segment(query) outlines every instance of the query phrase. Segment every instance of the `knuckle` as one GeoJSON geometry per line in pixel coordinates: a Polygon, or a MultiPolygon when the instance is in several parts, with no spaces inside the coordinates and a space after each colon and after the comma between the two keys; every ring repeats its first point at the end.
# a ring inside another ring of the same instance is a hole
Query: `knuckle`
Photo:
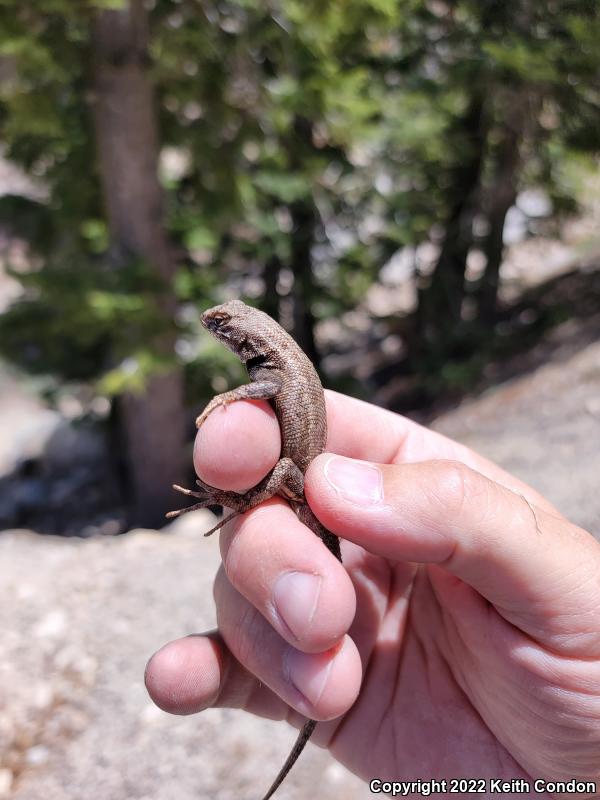
{"type": "Polygon", "coordinates": [[[441,505],[451,519],[460,519],[465,513],[466,509],[476,502],[481,502],[488,494],[488,481],[481,475],[460,461],[450,460],[435,462],[436,477],[434,484],[432,500],[437,504],[441,505]]]}

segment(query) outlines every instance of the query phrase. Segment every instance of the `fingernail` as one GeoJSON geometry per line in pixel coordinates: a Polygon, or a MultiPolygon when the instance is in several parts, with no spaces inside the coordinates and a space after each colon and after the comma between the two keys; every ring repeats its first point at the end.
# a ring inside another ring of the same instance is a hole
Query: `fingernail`
{"type": "Polygon", "coordinates": [[[288,647],[284,656],[283,667],[286,678],[303,697],[307,702],[306,709],[297,708],[308,715],[310,715],[319,702],[328,680],[337,653],[332,657],[331,651],[320,654],[306,654],[296,650],[292,647],[288,647]]]}
{"type": "Polygon", "coordinates": [[[383,483],[381,471],[377,466],[366,462],[352,460],[333,455],[325,465],[324,470],[325,477],[338,494],[351,502],[361,505],[375,505],[381,502],[383,498],[383,483]]]}
{"type": "Polygon", "coordinates": [[[273,591],[273,601],[277,613],[296,639],[300,638],[312,622],[317,608],[321,586],[321,576],[299,572],[287,572],[280,576],[275,583],[273,591]]]}

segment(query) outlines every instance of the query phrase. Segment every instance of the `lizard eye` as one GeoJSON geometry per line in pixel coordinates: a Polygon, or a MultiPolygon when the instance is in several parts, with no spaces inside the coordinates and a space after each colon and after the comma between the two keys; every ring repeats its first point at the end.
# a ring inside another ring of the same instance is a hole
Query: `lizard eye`
{"type": "Polygon", "coordinates": [[[223,328],[224,324],[230,320],[229,316],[225,314],[216,314],[209,317],[204,323],[207,328],[211,331],[215,331],[223,328]]]}

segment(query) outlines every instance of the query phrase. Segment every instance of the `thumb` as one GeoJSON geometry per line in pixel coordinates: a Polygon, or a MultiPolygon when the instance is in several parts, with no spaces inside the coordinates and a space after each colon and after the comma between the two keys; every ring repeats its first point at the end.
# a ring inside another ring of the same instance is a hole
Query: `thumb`
{"type": "Polygon", "coordinates": [[[508,620],[536,638],[568,652],[584,647],[587,655],[600,654],[600,633],[589,633],[600,629],[600,587],[596,577],[600,570],[600,545],[586,532],[532,504],[528,499],[457,461],[439,460],[397,465],[381,465],[324,453],[312,462],[306,476],[305,493],[312,510],[330,531],[390,560],[436,564],[477,590],[508,620]],[[594,626],[590,626],[591,615],[596,617],[594,626]]]}

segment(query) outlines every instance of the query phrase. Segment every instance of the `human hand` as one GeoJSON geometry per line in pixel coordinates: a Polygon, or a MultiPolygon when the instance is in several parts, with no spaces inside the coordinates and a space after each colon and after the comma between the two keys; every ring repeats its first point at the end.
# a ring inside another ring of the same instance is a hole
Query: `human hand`
{"type": "MultiPolygon", "coordinates": [[[[221,533],[222,564],[215,585],[219,633],[177,640],[163,647],[149,662],[146,677],[149,693],[159,706],[174,713],[192,713],[214,705],[242,707],[256,714],[302,723],[304,717],[330,721],[318,726],[314,738],[328,746],[336,758],[364,778],[400,779],[470,777],[596,780],[600,775],[600,547],[588,533],[571,524],[533,490],[468,449],[391,413],[328,391],[328,452],[314,460],[306,474],[306,498],[323,525],[343,538],[341,565],[278,497],[232,521],[221,533]]],[[[209,484],[241,492],[257,483],[279,458],[279,425],[268,403],[239,402],[212,414],[199,431],[195,456],[197,473],[209,484]],[[241,443],[234,457],[221,446],[224,440],[241,443]]]]}

